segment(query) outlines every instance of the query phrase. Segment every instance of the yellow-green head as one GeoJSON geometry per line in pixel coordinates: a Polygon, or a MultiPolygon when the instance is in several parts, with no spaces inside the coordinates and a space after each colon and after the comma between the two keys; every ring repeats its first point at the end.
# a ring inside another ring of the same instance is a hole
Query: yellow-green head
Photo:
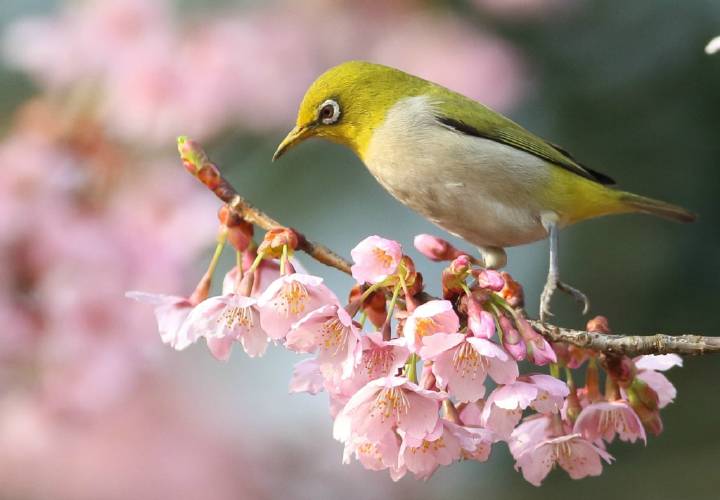
{"type": "Polygon", "coordinates": [[[310,137],[321,137],[345,145],[361,156],[370,140],[373,131],[384,119],[387,112],[399,99],[420,94],[432,84],[396,69],[372,63],[360,61],[348,61],[330,69],[316,79],[308,89],[300,105],[296,125],[279,146],[273,158],[276,159],[293,146],[310,137]]]}

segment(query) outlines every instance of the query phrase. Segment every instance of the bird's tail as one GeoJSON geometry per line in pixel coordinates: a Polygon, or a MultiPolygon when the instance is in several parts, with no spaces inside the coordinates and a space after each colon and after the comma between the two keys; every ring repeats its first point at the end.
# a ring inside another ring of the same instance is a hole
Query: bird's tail
{"type": "Polygon", "coordinates": [[[673,220],[685,223],[696,221],[696,214],[693,213],[679,206],[627,192],[620,192],[619,200],[632,211],[654,215],[673,220]]]}

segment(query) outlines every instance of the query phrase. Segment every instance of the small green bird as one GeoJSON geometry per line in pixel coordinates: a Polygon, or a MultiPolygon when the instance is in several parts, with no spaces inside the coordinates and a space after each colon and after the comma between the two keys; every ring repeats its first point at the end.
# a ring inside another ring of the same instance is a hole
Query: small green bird
{"type": "Polygon", "coordinates": [[[273,157],[277,159],[290,148],[309,137],[320,137],[346,146],[356,153],[376,179],[396,198],[440,227],[478,247],[487,267],[503,267],[506,263],[505,247],[525,244],[549,237],[550,255],[549,274],[541,297],[540,316],[543,320],[550,314],[549,305],[555,289],[566,291],[588,309],[588,298],[580,291],[560,281],[558,261],[558,234],[560,229],[576,222],[604,215],[638,212],[656,215],[683,222],[693,221],[696,216],[681,207],[611,188],[612,179],[579,163],[565,150],[538,137],[512,121],[477,102],[443,87],[393,68],[363,61],[350,61],[339,65],[322,74],[307,90],[299,109],[296,125],[279,146],[273,157]]]}

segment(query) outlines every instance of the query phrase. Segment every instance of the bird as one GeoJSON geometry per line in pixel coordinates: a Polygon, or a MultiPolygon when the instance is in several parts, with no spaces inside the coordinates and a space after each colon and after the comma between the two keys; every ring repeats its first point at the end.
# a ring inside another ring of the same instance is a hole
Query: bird
{"type": "Polygon", "coordinates": [[[643,213],[683,222],[692,222],[697,216],[682,207],[617,189],[612,178],[581,163],[565,149],[539,137],[508,118],[478,102],[432,82],[391,67],[364,61],[347,61],[327,70],[310,85],[300,103],[295,126],[280,143],[273,156],[274,162],[290,149],[308,138],[317,137],[341,144],[353,151],[382,186],[395,198],[446,231],[477,247],[485,267],[497,269],[507,264],[505,248],[534,242],[547,238],[549,242],[549,265],[547,279],[540,298],[540,319],[545,322],[551,314],[550,303],[555,290],[565,291],[582,305],[584,315],[589,310],[589,301],[585,294],[560,279],[558,251],[560,230],[575,223],[610,214],[643,213]]]}

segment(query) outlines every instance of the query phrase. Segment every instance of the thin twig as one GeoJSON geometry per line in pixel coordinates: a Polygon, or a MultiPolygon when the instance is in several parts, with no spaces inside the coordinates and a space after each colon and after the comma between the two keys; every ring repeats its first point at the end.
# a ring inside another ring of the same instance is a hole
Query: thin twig
{"type": "MultiPolygon", "coordinates": [[[[661,354],[674,353],[684,355],[699,355],[711,353],[720,353],[720,337],[708,337],[697,335],[687,335],[673,336],[662,334],[656,334],[647,336],[633,335],[632,336],[597,333],[560,327],[552,324],[531,320],[533,327],[548,340],[555,342],[564,342],[579,347],[616,355],[634,356],[648,354],[661,354]]],[[[234,212],[249,222],[265,230],[281,227],[286,227],[246,201],[222,175],[218,174],[220,178],[215,178],[212,186],[201,179],[210,190],[234,212]]],[[[306,253],[319,262],[349,275],[351,274],[351,263],[324,245],[312,241],[296,230],[299,240],[298,249],[306,253]]],[[[433,298],[423,292],[421,299],[430,300],[433,298]]]]}
{"type": "Polygon", "coordinates": [[[664,334],[642,335],[616,335],[591,332],[560,327],[538,321],[530,321],[534,328],[549,340],[555,342],[566,342],[579,347],[603,352],[609,354],[635,356],[649,354],[663,354],[674,353],[684,355],[698,355],[710,353],[720,353],[720,337],[708,337],[692,334],[673,336],[664,334]]]}

